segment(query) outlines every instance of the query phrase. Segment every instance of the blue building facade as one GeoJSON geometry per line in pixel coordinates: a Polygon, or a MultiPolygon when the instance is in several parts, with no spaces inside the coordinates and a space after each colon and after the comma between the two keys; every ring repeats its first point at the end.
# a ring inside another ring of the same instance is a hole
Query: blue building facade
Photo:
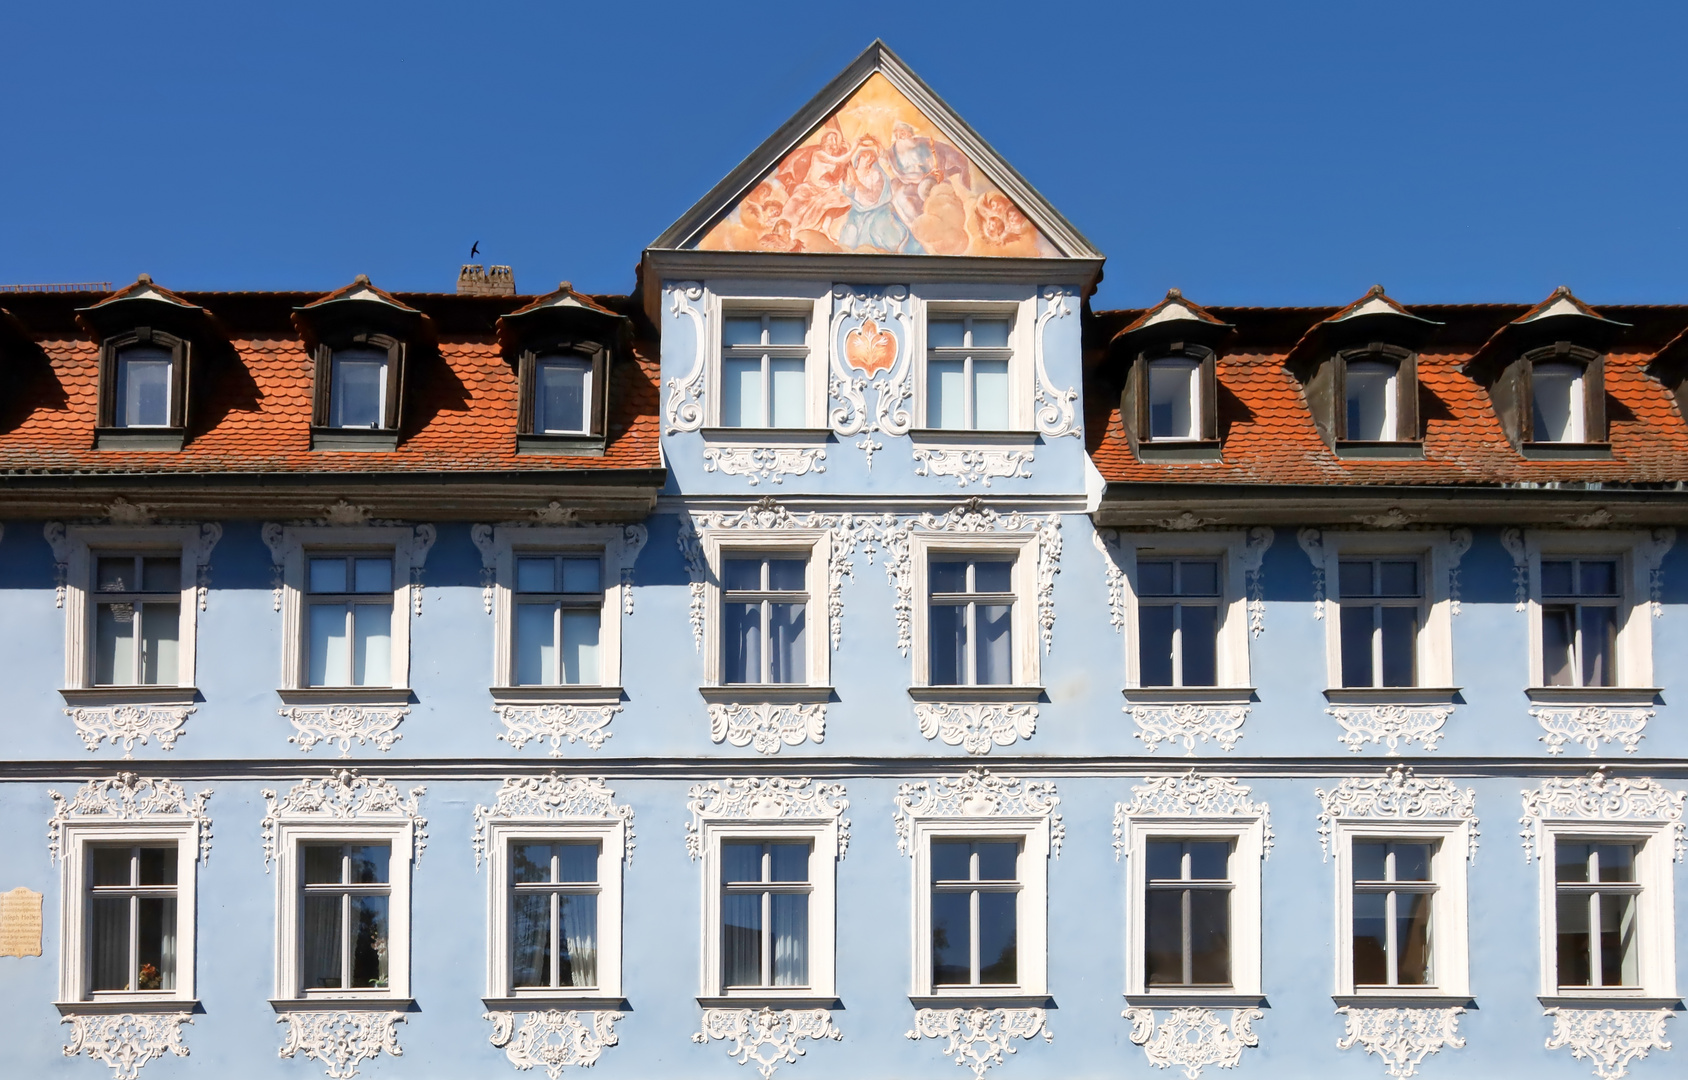
{"type": "Polygon", "coordinates": [[[876,44],[647,250],[633,296],[388,295],[363,279],[329,296],[173,293],[144,279],[113,295],[6,297],[0,628],[6,752],[0,766],[0,1055],[18,1076],[494,1076],[589,1067],[604,1077],[1144,1076],[1235,1069],[1258,1076],[1668,1076],[1687,903],[1678,897],[1688,740],[1673,711],[1684,648],[1680,356],[1688,309],[1591,309],[1564,290],[1537,307],[1403,308],[1378,290],[1344,309],[1207,310],[1175,293],[1148,311],[1091,312],[1103,257],[892,54],[876,44]]]}

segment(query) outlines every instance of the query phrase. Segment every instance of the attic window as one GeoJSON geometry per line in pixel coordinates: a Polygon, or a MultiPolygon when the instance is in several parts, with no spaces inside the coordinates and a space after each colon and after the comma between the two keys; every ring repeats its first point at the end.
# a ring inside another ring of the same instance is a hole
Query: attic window
{"type": "Polygon", "coordinates": [[[1580,446],[1607,442],[1604,402],[1603,356],[1588,349],[1562,342],[1526,353],[1520,361],[1524,392],[1519,395],[1526,444],[1580,446]]]}
{"type": "Polygon", "coordinates": [[[1191,452],[1210,453],[1218,448],[1217,406],[1216,354],[1207,346],[1186,342],[1172,342],[1153,346],[1138,354],[1128,378],[1124,405],[1140,452],[1186,454],[1191,452]]]}
{"type": "Polygon", "coordinates": [[[383,426],[388,372],[388,353],[386,349],[363,345],[333,350],[330,397],[331,411],[330,426],[340,428],[377,428],[383,426]]]}
{"type": "Polygon", "coordinates": [[[313,448],[336,450],[356,449],[385,450],[396,448],[396,435],[401,419],[400,401],[406,344],[394,336],[378,333],[353,333],[330,336],[316,347],[316,399],[313,411],[313,448]]]}
{"type": "Polygon", "coordinates": [[[144,327],[108,337],[102,342],[99,442],[119,449],[180,449],[185,421],[185,385],[189,343],[181,337],[144,327]]]}
{"type": "Polygon", "coordinates": [[[161,343],[132,344],[116,350],[113,428],[171,427],[172,386],[175,357],[173,349],[161,343]]]}
{"type": "Polygon", "coordinates": [[[1201,396],[1200,361],[1185,357],[1163,357],[1149,362],[1148,438],[1152,440],[1190,440],[1200,438],[1201,396]]]}
{"type": "Polygon", "coordinates": [[[1396,405],[1398,370],[1395,364],[1369,360],[1348,362],[1345,373],[1345,408],[1346,432],[1349,439],[1372,441],[1393,440],[1397,438],[1398,422],[1396,405]]]}
{"type": "Polygon", "coordinates": [[[520,409],[520,433],[523,452],[539,452],[552,441],[560,444],[548,448],[553,453],[588,439],[603,440],[608,354],[606,345],[594,341],[554,340],[523,351],[520,357],[520,378],[522,401],[520,409]],[[531,438],[534,446],[525,445],[531,438]]]}

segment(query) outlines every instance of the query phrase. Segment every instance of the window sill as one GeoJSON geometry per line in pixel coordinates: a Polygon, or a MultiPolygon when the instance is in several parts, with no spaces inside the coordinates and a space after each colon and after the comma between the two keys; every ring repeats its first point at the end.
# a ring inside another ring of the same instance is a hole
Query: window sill
{"type": "Polygon", "coordinates": [[[397,449],[398,433],[396,429],[356,428],[322,428],[314,427],[310,429],[311,451],[387,452],[397,449]]]}
{"type": "Polygon", "coordinates": [[[1358,993],[1332,995],[1332,1001],[1339,1006],[1374,1008],[1414,1007],[1429,1008],[1472,1007],[1476,1001],[1470,994],[1460,995],[1442,993],[1433,990],[1423,993],[1416,993],[1400,988],[1391,988],[1374,993],[1358,993]]]}
{"type": "Polygon", "coordinates": [[[1256,690],[1251,687],[1127,687],[1122,692],[1128,704],[1221,704],[1239,705],[1250,704],[1256,700],[1256,690]]]}
{"type": "Polygon", "coordinates": [[[411,1011],[415,1003],[412,997],[343,994],[342,995],[286,999],[270,999],[269,1003],[274,1011],[280,1013],[325,1010],[342,1010],[358,1008],[386,1011],[411,1011]]]}
{"type": "Polygon", "coordinates": [[[1526,688],[1525,693],[1532,704],[1579,704],[1649,706],[1656,703],[1663,690],[1655,687],[1584,687],[1552,686],[1526,688]]]}
{"type": "Polygon", "coordinates": [[[1421,460],[1425,458],[1424,444],[1420,442],[1398,441],[1342,441],[1335,442],[1334,447],[1337,457],[1344,460],[1421,460]]]}
{"type": "Polygon", "coordinates": [[[699,693],[707,702],[731,704],[756,703],[783,704],[806,703],[824,703],[835,699],[834,688],[830,686],[807,686],[780,684],[733,684],[729,685],[699,687],[699,693]]]}
{"type": "Polygon", "coordinates": [[[990,703],[999,702],[1022,703],[1035,703],[1045,701],[1045,688],[1041,686],[993,685],[957,685],[953,686],[940,685],[936,686],[910,686],[907,691],[910,699],[919,702],[956,703],[990,703]]]}
{"type": "Polygon", "coordinates": [[[1538,1001],[1545,1007],[1573,1007],[1605,1008],[1620,1007],[1638,1009],[1676,1009],[1681,1007],[1682,999],[1678,997],[1644,996],[1644,991],[1637,990],[1625,991],[1620,990],[1605,993],[1591,992],[1551,995],[1538,995],[1538,1001]]]}
{"type": "Polygon", "coordinates": [[[185,441],[185,429],[177,427],[157,427],[153,428],[96,428],[95,433],[95,449],[115,451],[182,451],[185,441]]]}
{"type": "Polygon", "coordinates": [[[705,427],[699,431],[707,443],[742,444],[772,447],[825,445],[831,435],[830,430],[825,428],[760,428],[738,427],[705,427]]]}
{"type": "Polygon", "coordinates": [[[1323,691],[1327,701],[1334,705],[1413,705],[1417,706],[1452,705],[1460,702],[1460,688],[1456,687],[1331,687],[1323,691]]]}
{"type": "Polygon", "coordinates": [[[413,697],[409,688],[331,687],[313,687],[309,688],[286,688],[275,691],[284,703],[289,706],[342,705],[400,706],[412,704],[413,697]]]}
{"type": "Polygon", "coordinates": [[[1145,462],[1219,462],[1223,460],[1221,442],[1217,440],[1165,440],[1161,441],[1141,440],[1137,443],[1136,452],[1138,459],[1145,462]]]}
{"type": "Polygon", "coordinates": [[[110,997],[84,1001],[68,1002],[55,1002],[54,1006],[62,1016],[89,1015],[93,1014],[202,1012],[201,1003],[197,998],[185,998],[149,996],[132,997],[110,997]]]}
{"type": "Polygon", "coordinates": [[[1522,457],[1531,460],[1611,460],[1613,456],[1610,443],[1547,443],[1524,443],[1521,447],[1522,457]]]}
{"type": "Polygon", "coordinates": [[[784,994],[774,991],[761,989],[742,993],[730,993],[719,996],[699,996],[696,1000],[701,1008],[753,1008],[766,1007],[786,1009],[835,1009],[841,1006],[841,1000],[835,995],[819,995],[807,990],[798,993],[784,994]]]}
{"type": "Polygon", "coordinates": [[[625,695],[620,686],[608,686],[572,684],[555,686],[492,687],[489,692],[496,706],[517,705],[554,704],[611,705],[620,703],[625,695]]]}
{"type": "Polygon", "coordinates": [[[622,1010],[627,1008],[627,1000],[624,996],[611,994],[579,994],[567,995],[551,993],[540,994],[482,998],[484,1007],[493,1011],[559,1010],[563,1011],[584,1010],[622,1010]]]}
{"type": "Polygon", "coordinates": [[[67,705],[74,707],[95,707],[125,705],[189,706],[200,700],[198,689],[194,687],[148,685],[144,686],[120,686],[60,689],[60,693],[67,705]]]}
{"type": "Polygon", "coordinates": [[[1267,1005],[1266,995],[1259,993],[1241,993],[1221,990],[1207,991],[1167,991],[1128,993],[1123,995],[1128,1006],[1159,1008],[1194,1007],[1225,1008],[1253,1008],[1267,1005]]]}
{"type": "Polygon", "coordinates": [[[999,990],[987,987],[921,995],[910,994],[909,1001],[917,1008],[931,1008],[935,1009],[959,1007],[965,1008],[978,1007],[1030,1008],[1048,1007],[1054,1004],[1052,996],[1046,993],[1038,994],[1026,993],[1012,987],[1005,987],[999,990]]]}
{"type": "Polygon", "coordinates": [[[952,429],[915,428],[910,431],[910,438],[914,445],[972,446],[977,445],[1035,445],[1038,441],[1038,433],[1034,431],[1010,430],[952,429]]]}
{"type": "Polygon", "coordinates": [[[600,435],[557,434],[523,434],[517,436],[517,456],[538,455],[596,457],[604,456],[605,438],[600,435]]]}

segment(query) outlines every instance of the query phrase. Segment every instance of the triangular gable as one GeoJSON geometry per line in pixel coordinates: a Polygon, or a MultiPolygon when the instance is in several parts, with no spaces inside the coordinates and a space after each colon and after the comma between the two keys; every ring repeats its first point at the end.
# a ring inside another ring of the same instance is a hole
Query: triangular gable
{"type": "Polygon", "coordinates": [[[1232,326],[1214,316],[1206,309],[1184,298],[1179,288],[1171,288],[1163,300],[1147,309],[1135,320],[1115,335],[1115,339],[1126,338],[1148,329],[1170,323],[1185,322],[1215,329],[1230,330],[1232,326]]]}
{"type": "Polygon", "coordinates": [[[651,246],[657,249],[821,253],[1100,258],[1086,240],[882,43],[877,42],[651,246]]]}

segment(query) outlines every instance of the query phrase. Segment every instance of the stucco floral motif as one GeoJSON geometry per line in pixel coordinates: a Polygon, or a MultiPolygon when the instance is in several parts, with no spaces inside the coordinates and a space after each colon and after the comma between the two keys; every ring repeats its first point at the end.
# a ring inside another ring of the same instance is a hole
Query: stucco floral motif
{"type": "Polygon", "coordinates": [[[1434,751],[1443,734],[1442,729],[1454,710],[1451,705],[1413,706],[1391,704],[1334,706],[1325,709],[1344,730],[1337,738],[1354,753],[1360,753],[1367,742],[1384,744],[1388,756],[1397,756],[1401,743],[1419,742],[1425,751],[1434,751]]]}
{"type": "Polygon", "coordinates": [[[1038,290],[1046,308],[1037,318],[1034,352],[1036,379],[1035,402],[1036,406],[1035,421],[1039,432],[1046,438],[1081,437],[1081,425],[1075,409],[1079,394],[1075,388],[1059,389],[1050,376],[1046,364],[1047,351],[1046,338],[1050,322],[1066,318],[1072,314],[1076,293],[1062,286],[1043,286],[1038,290]]]}
{"type": "Polygon", "coordinates": [[[776,484],[782,484],[785,477],[825,472],[826,450],[819,447],[763,447],[710,445],[703,450],[704,471],[744,476],[750,485],[756,486],[764,479],[776,484]]]}
{"type": "Polygon", "coordinates": [[[913,330],[913,303],[907,285],[861,286],[835,284],[832,291],[834,309],[830,330],[834,342],[828,379],[828,426],[841,438],[862,434],[856,446],[864,451],[870,470],[872,457],[884,445],[871,437],[877,432],[896,437],[908,433],[915,420],[907,405],[913,395],[913,360],[908,346],[913,330]],[[893,323],[901,328],[901,342],[892,331],[893,323]],[[875,401],[870,407],[866,396],[871,389],[875,401]]]}
{"type": "Polygon", "coordinates": [[[842,1032],[832,1026],[830,1012],[824,1008],[775,1010],[769,1006],[758,1010],[747,1008],[734,1009],[712,1008],[704,1010],[699,1031],[691,1035],[694,1042],[704,1044],[711,1039],[732,1041],[727,1053],[741,1065],[755,1063],[763,1080],[770,1080],[780,1063],[794,1063],[807,1052],[800,1044],[803,1040],[842,1040],[842,1032]]]}
{"type": "Polygon", "coordinates": [[[1246,598],[1251,637],[1259,637],[1264,631],[1264,616],[1265,612],[1263,560],[1274,539],[1274,531],[1268,526],[1257,526],[1246,530],[1241,560],[1245,575],[1246,598]]]}
{"type": "Polygon", "coordinates": [[[589,749],[598,750],[613,733],[606,730],[610,722],[623,709],[621,705],[590,705],[545,704],[541,705],[494,705],[493,710],[507,730],[496,735],[497,739],[507,742],[513,749],[522,750],[529,741],[550,742],[549,756],[562,757],[562,743],[584,742],[589,749]]]}
{"type": "Polygon", "coordinates": [[[1469,528],[1460,527],[1449,530],[1449,543],[1447,551],[1448,563],[1447,577],[1451,614],[1456,616],[1462,614],[1460,567],[1461,561],[1473,544],[1473,534],[1469,528]]]}
{"type": "Polygon", "coordinates": [[[696,431],[703,425],[705,396],[704,377],[707,339],[704,313],[692,305],[703,300],[704,291],[700,283],[694,282],[678,282],[668,286],[671,313],[690,321],[693,333],[693,366],[683,378],[667,379],[668,393],[665,408],[667,422],[666,433],[672,435],[682,431],[696,431]]]}
{"type": "Polygon", "coordinates": [[[1009,746],[1019,740],[1028,739],[1034,734],[1038,708],[1030,703],[918,703],[914,707],[921,734],[929,740],[939,737],[946,745],[960,745],[970,754],[981,755],[989,753],[992,745],[1009,746]]]}
{"type": "Polygon", "coordinates": [[[590,1067],[595,1063],[606,1048],[619,1044],[613,1025],[624,1017],[620,1012],[604,1010],[581,1012],[550,1009],[522,1014],[506,1011],[485,1012],[482,1018],[492,1022],[491,1045],[503,1049],[508,1060],[520,1072],[543,1066],[550,1080],[559,1080],[566,1066],[590,1067]],[[515,1024],[519,1014],[524,1017],[519,1027],[515,1024]]]}
{"type": "Polygon", "coordinates": [[[1126,576],[1120,564],[1123,560],[1119,531],[1110,529],[1094,529],[1091,535],[1092,544],[1103,557],[1106,590],[1110,621],[1116,633],[1122,633],[1125,627],[1127,611],[1126,596],[1126,576]]]}
{"type": "Polygon", "coordinates": [[[1263,1017],[1263,1011],[1254,1008],[1230,1010],[1230,1025],[1220,1020],[1215,1010],[1202,1007],[1179,1007],[1165,1011],[1170,1014],[1156,1026],[1156,1010],[1149,1008],[1128,1008],[1121,1014],[1132,1023],[1131,1040],[1144,1047],[1149,1063],[1156,1068],[1180,1067],[1188,1080],[1195,1080],[1208,1065],[1229,1069],[1238,1066],[1244,1048],[1258,1046],[1259,1041],[1250,1024],[1263,1017]]]}
{"type": "Polygon", "coordinates": [[[1648,821],[1668,826],[1674,840],[1675,859],[1680,862],[1684,858],[1685,834],[1683,815],[1688,791],[1672,791],[1650,778],[1608,778],[1602,769],[1596,769],[1590,776],[1571,779],[1551,778],[1545,780],[1540,788],[1523,792],[1522,840],[1527,862],[1531,861],[1542,840],[1543,821],[1549,820],[1648,821]]]}
{"type": "Polygon", "coordinates": [[[327,705],[323,706],[290,706],[277,711],[297,729],[288,741],[297,744],[302,752],[311,752],[320,742],[339,748],[341,758],[349,757],[353,740],[362,746],[371,743],[380,751],[389,751],[402,736],[396,729],[410,711],[408,707],[378,707],[359,705],[327,705]]]}
{"type": "Polygon", "coordinates": [[[908,1039],[943,1038],[948,1040],[942,1053],[953,1058],[958,1066],[971,1069],[978,1080],[993,1066],[1003,1064],[1006,1054],[1018,1053],[1012,1042],[1015,1038],[1029,1040],[1041,1034],[1046,1043],[1053,1041],[1053,1033],[1046,1027],[1047,1011],[1041,1008],[977,1008],[919,1009],[916,1014],[914,1027],[905,1034],[908,1039]]]}
{"type": "Polygon", "coordinates": [[[1305,527],[1297,531],[1297,542],[1312,563],[1313,595],[1313,614],[1315,619],[1323,619],[1325,611],[1326,585],[1324,538],[1322,531],[1315,528],[1305,527]]]}
{"type": "Polygon", "coordinates": [[[1599,706],[1544,706],[1528,710],[1546,732],[1540,738],[1546,745],[1548,752],[1556,755],[1562,752],[1567,742],[1587,746],[1590,755],[1596,754],[1601,742],[1618,742],[1628,754],[1636,752],[1645,732],[1646,723],[1656,715],[1651,708],[1599,706]]]}
{"type": "Polygon", "coordinates": [[[277,1023],[286,1023],[287,1029],[278,1057],[291,1058],[300,1053],[323,1064],[327,1075],[335,1080],[346,1080],[357,1075],[359,1065],[384,1053],[395,1057],[404,1054],[398,1042],[396,1024],[407,1022],[403,1013],[395,1011],[311,1011],[287,1012],[277,1018],[277,1023]]]}
{"type": "Polygon", "coordinates": [[[141,1068],[168,1053],[180,1057],[189,1057],[190,1050],[182,1041],[183,1025],[193,1023],[191,1015],[184,1011],[169,1013],[133,1013],[73,1015],[62,1017],[60,1023],[72,1025],[68,1041],[61,1051],[66,1058],[83,1054],[104,1064],[112,1070],[114,1080],[136,1080],[141,1068]]]}
{"type": "Polygon", "coordinates": [[[1510,527],[1502,529],[1500,536],[1501,543],[1513,561],[1513,580],[1515,596],[1515,611],[1522,612],[1526,611],[1529,585],[1529,575],[1527,551],[1522,530],[1517,528],[1510,527]]]}
{"type": "Polygon", "coordinates": [[[1376,1054],[1382,1059],[1387,1075],[1398,1078],[1413,1077],[1426,1057],[1445,1048],[1464,1048],[1465,1040],[1458,1035],[1458,1018],[1465,1010],[1459,1006],[1440,1008],[1369,1008],[1342,1006],[1335,1011],[1344,1016],[1344,1035],[1337,1043],[1337,1049],[1347,1050],[1358,1044],[1369,1054],[1376,1054]]]}
{"type": "Polygon", "coordinates": [[[1251,789],[1228,777],[1200,775],[1193,769],[1186,774],[1151,777],[1144,785],[1132,785],[1133,802],[1116,804],[1113,828],[1113,840],[1117,861],[1124,855],[1126,825],[1131,819],[1161,817],[1259,817],[1263,825],[1262,859],[1268,858],[1274,842],[1268,804],[1253,802],[1251,789]]]}
{"type": "Polygon", "coordinates": [[[123,745],[125,760],[132,758],[132,751],[137,742],[143,745],[154,738],[162,750],[171,750],[183,732],[186,717],[196,711],[196,706],[152,705],[117,705],[105,707],[76,707],[63,710],[74,722],[78,734],[90,752],[95,752],[104,741],[123,745]]]}
{"type": "Polygon", "coordinates": [[[913,855],[913,822],[918,818],[1014,816],[1045,817],[1050,821],[1051,853],[1058,857],[1065,832],[1062,816],[1055,808],[1061,802],[1054,783],[1047,781],[1026,781],[1016,777],[998,775],[977,767],[958,777],[940,777],[931,781],[919,781],[900,785],[894,800],[896,808],[894,819],[900,853],[913,855]]]}
{"type": "Polygon", "coordinates": [[[916,446],[912,452],[916,476],[954,477],[958,489],[976,483],[989,489],[992,478],[1028,478],[1032,475],[1028,467],[1035,460],[1033,451],[1025,449],[933,448],[916,446]]]}
{"type": "Polygon", "coordinates": [[[1387,770],[1383,776],[1345,778],[1330,793],[1321,788],[1314,791],[1321,804],[1318,830],[1322,849],[1328,859],[1337,821],[1342,818],[1359,818],[1390,821],[1463,820],[1470,823],[1467,860],[1476,858],[1479,819],[1475,816],[1475,792],[1473,788],[1460,789],[1445,777],[1422,779],[1415,776],[1412,769],[1397,765],[1387,770]]]}
{"type": "Polygon", "coordinates": [[[212,793],[208,788],[190,798],[181,786],[167,780],[144,778],[133,772],[122,772],[113,777],[91,781],[81,786],[68,802],[58,791],[48,790],[56,810],[48,825],[49,856],[55,862],[63,853],[63,826],[74,820],[103,822],[112,821],[164,820],[190,821],[194,824],[201,863],[208,863],[212,838],[211,821],[206,812],[206,805],[212,793]]]}
{"type": "Polygon", "coordinates": [[[261,822],[266,868],[276,858],[275,829],[284,820],[312,821],[387,820],[406,820],[413,829],[414,858],[419,861],[426,846],[426,819],[420,815],[419,801],[427,788],[420,786],[412,788],[407,798],[386,779],[361,777],[354,769],[341,769],[325,777],[302,780],[278,800],[275,790],[263,789],[260,793],[266,802],[267,812],[261,822]]]}
{"type": "Polygon", "coordinates": [[[686,826],[687,852],[694,861],[703,855],[703,824],[710,819],[760,820],[838,818],[838,858],[843,859],[848,849],[850,821],[841,816],[849,805],[843,785],[816,782],[808,778],[743,777],[694,785],[689,791],[688,808],[694,816],[686,826]]]}
{"type": "Polygon", "coordinates": [[[1637,546],[1648,574],[1649,603],[1654,618],[1662,618],[1663,559],[1675,542],[1676,530],[1669,526],[1651,529],[1648,538],[1637,546]]]}
{"type": "Polygon", "coordinates": [[[631,864],[634,846],[633,807],[629,804],[615,805],[613,792],[602,779],[575,776],[565,777],[552,773],[544,777],[508,778],[500,788],[492,806],[475,806],[473,814],[476,823],[473,844],[477,868],[486,856],[488,825],[495,819],[535,823],[569,820],[621,820],[625,826],[624,855],[627,865],[631,864]]]}
{"type": "Polygon", "coordinates": [[[762,703],[713,703],[708,706],[711,741],[718,744],[725,741],[736,747],[752,746],[757,752],[767,755],[778,754],[782,744],[795,746],[807,741],[819,744],[824,742],[826,703],[762,703]]]}
{"type": "Polygon", "coordinates": [[[1153,753],[1163,743],[1182,743],[1188,756],[1193,756],[1195,743],[1213,741],[1226,751],[1232,750],[1242,735],[1242,726],[1251,711],[1247,705],[1209,705],[1181,703],[1128,706],[1124,708],[1139,729],[1134,736],[1144,741],[1146,752],[1153,753]]]}
{"type": "Polygon", "coordinates": [[[1568,1007],[1550,1007],[1543,1011],[1554,1020],[1552,1033],[1545,1043],[1547,1049],[1569,1048],[1574,1059],[1591,1061],[1595,1076],[1603,1080],[1617,1080],[1627,1075],[1630,1063],[1638,1058],[1645,1058],[1651,1049],[1669,1050],[1672,1044],[1664,1039],[1666,1022],[1671,1016],[1670,1009],[1595,1009],[1568,1007]]]}

